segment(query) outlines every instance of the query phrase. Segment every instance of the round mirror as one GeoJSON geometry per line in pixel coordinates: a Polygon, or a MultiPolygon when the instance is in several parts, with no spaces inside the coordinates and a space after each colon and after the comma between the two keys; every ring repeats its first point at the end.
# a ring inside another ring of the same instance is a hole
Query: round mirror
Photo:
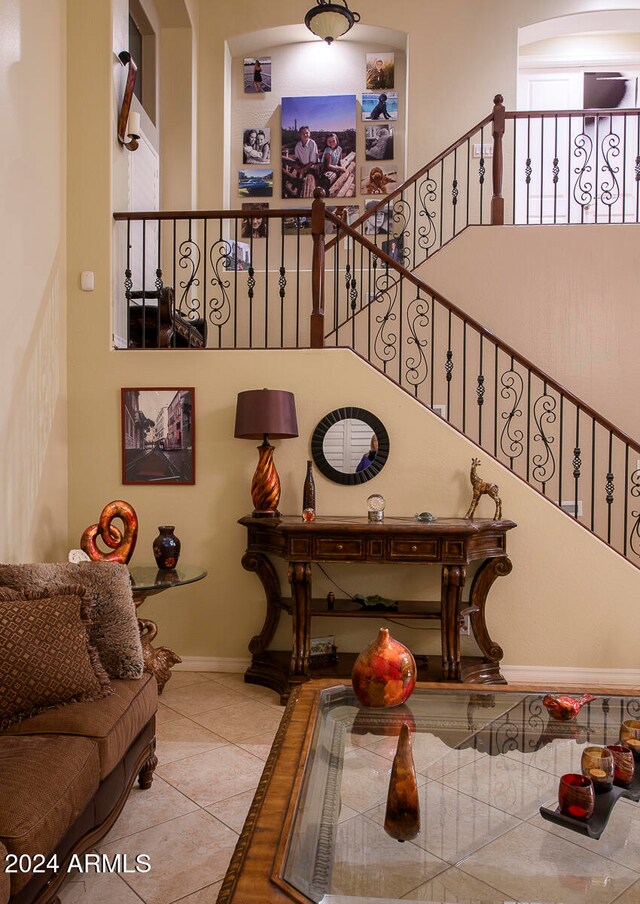
{"type": "Polygon", "coordinates": [[[331,412],[322,419],[315,429],[312,438],[311,449],[314,462],[322,474],[335,482],[348,485],[354,485],[366,482],[378,474],[386,462],[389,452],[389,437],[384,425],[375,415],[363,409],[351,407],[345,407],[331,412]]]}

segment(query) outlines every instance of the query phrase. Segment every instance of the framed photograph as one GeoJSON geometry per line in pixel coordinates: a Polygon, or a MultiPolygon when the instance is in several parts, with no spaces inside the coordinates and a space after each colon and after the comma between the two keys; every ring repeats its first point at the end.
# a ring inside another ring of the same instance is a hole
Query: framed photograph
{"type": "Polygon", "coordinates": [[[253,211],[248,217],[242,219],[241,224],[241,238],[253,239],[266,238],[268,235],[268,230],[269,222],[268,218],[261,216],[259,211],[270,208],[268,203],[248,203],[246,202],[242,204],[242,210],[253,211]]]}
{"type": "Polygon", "coordinates": [[[303,216],[291,216],[289,217],[284,217],[282,221],[282,229],[284,235],[311,235],[311,217],[303,216]]]}
{"type": "Polygon", "coordinates": [[[379,53],[366,53],[366,78],[365,83],[368,90],[376,91],[394,88],[394,53],[386,52],[379,53]]]}
{"type": "Polygon", "coordinates": [[[405,258],[405,253],[404,244],[402,236],[395,236],[388,240],[381,243],[381,247],[383,251],[400,264],[404,264],[405,258]]]}
{"type": "MultiPolygon", "coordinates": [[[[338,206],[327,206],[327,210],[339,217],[346,223],[350,225],[358,218],[360,210],[359,205],[340,205],[338,206]]],[[[337,230],[333,223],[326,219],[325,231],[327,235],[335,234],[337,230]]]]}
{"type": "Polygon", "coordinates": [[[357,119],[355,95],[331,95],[333,96],[282,97],[282,198],[312,198],[316,187],[323,187],[328,198],[347,198],[356,196],[356,127],[357,119]]]}
{"type": "Polygon", "coordinates": [[[397,188],[398,182],[397,165],[392,163],[388,164],[366,164],[361,167],[361,193],[365,195],[381,195],[388,194],[397,188]]]}
{"type": "Polygon", "coordinates": [[[368,160],[392,160],[394,155],[393,140],[393,127],[390,125],[367,125],[365,128],[365,158],[368,160]]]}
{"type": "MultiPolygon", "coordinates": [[[[387,205],[380,208],[365,221],[364,226],[364,235],[389,235],[389,223],[391,202],[388,202],[387,205]]],[[[374,201],[368,201],[365,205],[365,213],[373,207],[380,202],[374,201]]]]}
{"type": "Polygon", "coordinates": [[[271,57],[252,57],[244,59],[244,92],[253,94],[258,93],[265,93],[271,91],[271,57]]]}
{"type": "Polygon", "coordinates": [[[269,169],[256,167],[249,170],[240,170],[238,181],[238,192],[241,196],[248,197],[271,197],[273,194],[273,170],[269,169]]]}
{"type": "Polygon", "coordinates": [[[252,165],[261,166],[270,163],[270,147],[271,139],[269,126],[262,128],[255,128],[245,129],[243,135],[243,163],[246,165],[252,165]]]}
{"type": "Polygon", "coordinates": [[[191,485],[195,483],[195,430],[194,387],[186,388],[122,388],[121,395],[122,450],[122,482],[127,485],[148,484],[158,485],[173,484],[191,485]]]}
{"type": "Polygon", "coordinates": [[[377,93],[364,93],[362,96],[362,120],[371,121],[397,120],[398,116],[398,102],[397,93],[392,91],[377,93]]]}
{"type": "Polygon", "coordinates": [[[251,245],[245,242],[240,242],[230,239],[225,239],[221,253],[221,257],[224,257],[224,270],[239,271],[248,270],[251,265],[251,245]]]}

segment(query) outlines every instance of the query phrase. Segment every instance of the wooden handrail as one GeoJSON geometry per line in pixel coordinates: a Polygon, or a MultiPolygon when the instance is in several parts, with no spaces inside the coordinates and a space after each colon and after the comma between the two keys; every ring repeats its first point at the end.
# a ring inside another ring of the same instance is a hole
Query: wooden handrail
{"type": "Polygon", "coordinates": [[[640,444],[634,440],[576,396],[552,378],[521,354],[473,318],[462,311],[459,307],[435,290],[424,281],[408,270],[346,223],[327,210],[325,214],[326,219],[332,222],[336,227],[341,226],[343,231],[399,274],[400,278],[404,278],[440,304],[467,324],[555,391],[625,444],[640,452],[640,444]]]}
{"type": "Polygon", "coordinates": [[[167,220],[228,219],[245,219],[258,214],[262,218],[277,218],[302,216],[309,217],[311,213],[311,207],[304,208],[268,209],[252,210],[248,209],[240,210],[235,209],[194,211],[149,211],[141,212],[125,211],[112,213],[114,221],[161,220],[167,220]]]}

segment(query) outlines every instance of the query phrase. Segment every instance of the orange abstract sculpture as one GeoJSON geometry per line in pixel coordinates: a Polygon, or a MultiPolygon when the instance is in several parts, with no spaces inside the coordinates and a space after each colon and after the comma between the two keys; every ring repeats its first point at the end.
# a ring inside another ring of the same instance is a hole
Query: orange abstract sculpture
{"type": "Polygon", "coordinates": [[[138,529],[138,519],[135,511],[131,505],[121,500],[116,500],[107,504],[102,511],[99,522],[90,526],[83,532],[80,543],[82,549],[93,561],[112,561],[127,564],[132,557],[136,544],[138,529]],[[112,551],[104,553],[99,550],[96,544],[98,533],[102,540],[112,551]],[[124,525],[124,533],[112,523],[115,518],[121,519],[124,525]]]}

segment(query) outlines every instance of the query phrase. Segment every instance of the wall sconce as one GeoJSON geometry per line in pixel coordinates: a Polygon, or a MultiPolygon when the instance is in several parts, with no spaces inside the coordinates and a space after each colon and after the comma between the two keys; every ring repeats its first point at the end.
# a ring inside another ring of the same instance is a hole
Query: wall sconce
{"type": "Polygon", "coordinates": [[[281,490],[279,477],[273,461],[274,448],[269,442],[269,437],[280,439],[298,437],[298,432],[294,394],[287,391],[265,389],[238,392],[234,435],[236,438],[255,439],[263,439],[262,445],[258,447],[259,461],[252,480],[251,493],[254,506],[253,517],[280,517],[278,506],[281,490]]]}
{"type": "Polygon", "coordinates": [[[315,35],[321,38],[329,44],[349,31],[355,23],[360,21],[360,15],[356,12],[351,11],[348,6],[346,0],[342,0],[344,6],[325,0],[319,0],[318,4],[308,11],[304,20],[306,27],[315,35]]]}
{"type": "Polygon", "coordinates": [[[138,148],[140,133],[140,115],[130,110],[137,69],[135,62],[128,51],[122,51],[118,56],[122,64],[128,67],[127,77],[123,99],[118,121],[118,139],[128,151],[133,151],[138,148]]]}

